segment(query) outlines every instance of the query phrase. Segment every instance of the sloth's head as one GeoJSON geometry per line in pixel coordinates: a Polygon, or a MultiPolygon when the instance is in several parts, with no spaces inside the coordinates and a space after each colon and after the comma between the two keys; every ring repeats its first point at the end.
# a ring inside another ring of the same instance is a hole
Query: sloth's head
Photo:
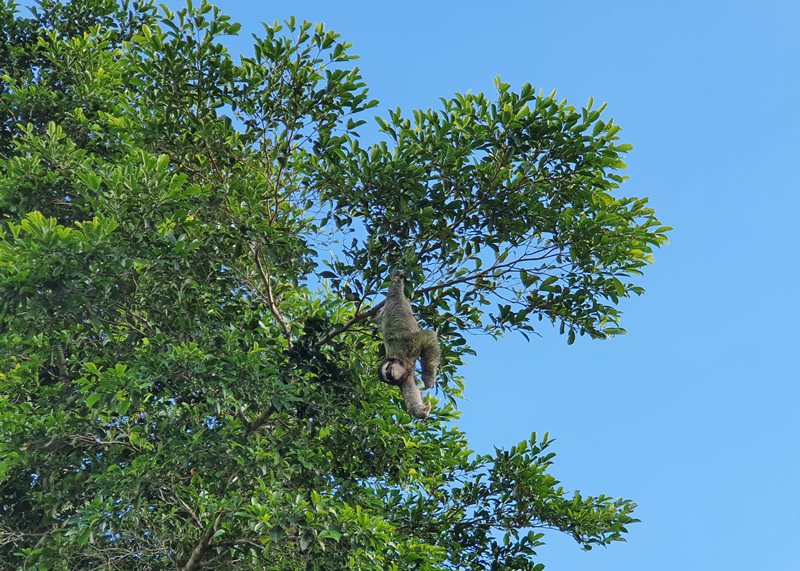
{"type": "Polygon", "coordinates": [[[413,364],[406,359],[387,357],[382,362],[379,368],[379,376],[381,381],[393,385],[397,385],[404,381],[409,375],[413,373],[413,364]]]}

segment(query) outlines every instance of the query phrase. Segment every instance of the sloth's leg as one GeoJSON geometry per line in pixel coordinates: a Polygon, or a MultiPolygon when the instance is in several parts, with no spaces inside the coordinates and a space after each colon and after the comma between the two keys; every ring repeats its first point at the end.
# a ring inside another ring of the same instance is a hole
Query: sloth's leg
{"type": "Polygon", "coordinates": [[[419,419],[426,419],[429,415],[430,409],[430,405],[423,404],[420,389],[413,374],[409,374],[401,383],[400,386],[407,409],[410,415],[419,419]]]}
{"type": "Polygon", "coordinates": [[[441,355],[440,347],[437,335],[434,331],[421,331],[416,334],[417,343],[420,350],[420,356],[422,371],[422,378],[425,389],[433,388],[436,383],[436,378],[441,355]]]}

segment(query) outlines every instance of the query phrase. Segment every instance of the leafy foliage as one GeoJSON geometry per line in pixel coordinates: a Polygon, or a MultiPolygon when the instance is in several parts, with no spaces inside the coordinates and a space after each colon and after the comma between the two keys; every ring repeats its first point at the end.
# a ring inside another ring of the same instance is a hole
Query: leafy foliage
{"type": "Polygon", "coordinates": [[[11,0],[1,0],[0,13],[0,566],[9,568],[232,569],[542,569],[535,556],[544,528],[565,531],[586,549],[623,539],[635,505],[628,500],[568,494],[548,472],[553,456],[548,435],[487,455],[475,455],[453,421],[463,381],[455,374],[468,347],[469,330],[534,332],[534,317],[558,324],[571,342],[577,333],[601,338],[621,332],[618,301],[643,291],[634,282],[667,232],[643,200],[617,196],[626,145],[618,141],[619,128],[590,103],[581,111],[525,85],[518,93],[498,80],[496,97],[457,95],[434,110],[377,118],[384,140],[364,148],[358,139],[363,113],[373,106],[346,42],[321,25],[294,21],[264,25],[249,54],[235,61],[223,42],[240,28],[205,0],[173,13],[146,0],[41,0],[27,18],[11,0]],[[415,308],[444,341],[444,395],[429,422],[412,424],[394,391],[374,379],[380,345],[375,324],[387,275],[402,267],[415,288],[415,308]]]}

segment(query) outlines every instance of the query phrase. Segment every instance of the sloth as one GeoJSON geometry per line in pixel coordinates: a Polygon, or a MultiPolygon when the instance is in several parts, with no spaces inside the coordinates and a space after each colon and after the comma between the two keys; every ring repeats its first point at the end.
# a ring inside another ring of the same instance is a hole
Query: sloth
{"type": "Polygon", "coordinates": [[[385,349],[385,356],[379,367],[379,376],[382,381],[400,388],[408,411],[414,418],[426,419],[430,412],[430,405],[423,404],[420,389],[417,383],[415,373],[417,359],[421,359],[422,377],[425,390],[434,387],[440,358],[440,350],[437,334],[433,331],[422,331],[412,313],[410,304],[404,293],[404,282],[402,274],[394,274],[383,308],[382,327],[385,349]]]}

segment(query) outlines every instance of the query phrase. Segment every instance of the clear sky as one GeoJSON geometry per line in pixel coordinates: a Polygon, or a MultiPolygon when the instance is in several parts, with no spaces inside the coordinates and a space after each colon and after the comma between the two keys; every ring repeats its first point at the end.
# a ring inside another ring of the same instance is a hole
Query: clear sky
{"type": "Polygon", "coordinates": [[[558,455],[553,470],[567,488],[633,498],[643,523],[630,527],[629,542],[585,553],[570,540],[553,534],[539,555],[550,570],[799,570],[800,498],[800,395],[797,351],[800,203],[800,4],[788,1],[512,1],[484,2],[446,1],[363,2],[218,0],[217,4],[244,26],[244,42],[260,21],[296,17],[324,23],[352,43],[371,93],[386,108],[429,108],[456,91],[491,91],[495,74],[518,87],[526,81],[582,106],[590,96],[609,103],[608,111],[623,128],[623,139],[633,144],[625,193],[650,197],[662,220],[676,229],[645,278],[646,295],[624,304],[627,336],[604,342],[580,339],[572,346],[552,331],[528,344],[520,337],[476,343],[478,354],[462,372],[468,384],[461,423],[476,450],[487,451],[494,445],[510,446],[534,432],[551,432],[558,455]]]}
{"type": "Polygon", "coordinates": [[[467,384],[461,424],[477,451],[512,445],[535,431],[556,437],[554,473],[567,488],[635,499],[641,523],[631,527],[628,543],[584,553],[572,541],[552,533],[539,555],[549,570],[744,570],[797,571],[800,567],[800,453],[800,395],[797,351],[800,203],[800,4],[789,1],[509,1],[487,2],[415,0],[400,2],[216,0],[218,5],[244,26],[240,47],[261,22],[293,16],[326,24],[352,43],[371,93],[386,108],[429,108],[456,91],[491,92],[495,74],[516,87],[527,81],[582,106],[590,96],[609,103],[608,112],[623,128],[623,140],[634,145],[623,193],[648,197],[663,221],[676,229],[643,280],[647,294],[624,304],[627,336],[603,342],[580,339],[572,346],[552,331],[528,344],[520,337],[476,341],[477,354],[462,371],[467,384]]]}

